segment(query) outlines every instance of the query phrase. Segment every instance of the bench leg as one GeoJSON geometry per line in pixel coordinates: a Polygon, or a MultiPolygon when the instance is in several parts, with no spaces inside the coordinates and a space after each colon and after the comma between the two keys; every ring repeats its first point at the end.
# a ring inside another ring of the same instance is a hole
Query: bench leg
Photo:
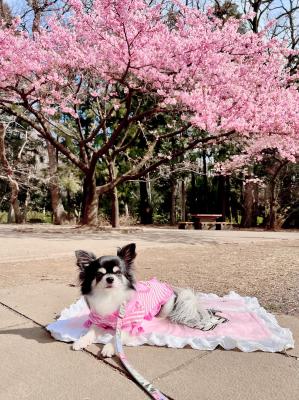
{"type": "Polygon", "coordinates": [[[200,221],[195,221],[194,224],[194,229],[198,230],[202,230],[202,225],[200,221]]]}

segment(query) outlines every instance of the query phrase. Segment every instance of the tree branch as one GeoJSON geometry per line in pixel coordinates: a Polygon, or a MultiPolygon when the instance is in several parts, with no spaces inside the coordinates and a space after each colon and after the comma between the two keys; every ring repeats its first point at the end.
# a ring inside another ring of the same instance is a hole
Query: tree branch
{"type": "MultiPolygon", "coordinates": [[[[158,161],[155,161],[150,165],[144,169],[142,169],[148,160],[148,159],[142,161],[135,169],[133,168],[125,174],[119,177],[116,177],[113,181],[101,186],[97,187],[97,192],[99,195],[104,193],[112,189],[123,182],[131,180],[135,180],[141,177],[154,170],[162,164],[166,164],[184,154],[185,152],[194,148],[200,144],[206,144],[212,141],[212,142],[224,137],[229,137],[236,133],[235,131],[231,131],[219,135],[211,136],[205,138],[201,138],[195,139],[191,142],[187,146],[172,153],[171,157],[166,156],[162,158],[158,161]]],[[[156,142],[149,150],[149,152],[153,152],[156,142]]]]}
{"type": "Polygon", "coordinates": [[[41,126],[34,121],[22,114],[2,104],[3,110],[7,112],[11,115],[13,115],[19,118],[28,124],[38,132],[42,138],[48,141],[60,151],[64,155],[80,169],[84,172],[88,172],[89,168],[83,162],[61,143],[56,140],[47,129],[45,123],[46,121],[42,122],[39,116],[39,122],[41,126]]]}

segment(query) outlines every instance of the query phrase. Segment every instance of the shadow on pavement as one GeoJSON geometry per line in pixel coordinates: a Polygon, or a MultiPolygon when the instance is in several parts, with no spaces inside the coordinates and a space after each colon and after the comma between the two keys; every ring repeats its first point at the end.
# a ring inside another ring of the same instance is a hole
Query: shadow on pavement
{"type": "Polygon", "coordinates": [[[43,344],[46,343],[54,343],[55,341],[43,328],[39,327],[28,327],[24,328],[20,328],[4,329],[0,329],[0,335],[17,335],[29,340],[33,340],[43,344]]]}

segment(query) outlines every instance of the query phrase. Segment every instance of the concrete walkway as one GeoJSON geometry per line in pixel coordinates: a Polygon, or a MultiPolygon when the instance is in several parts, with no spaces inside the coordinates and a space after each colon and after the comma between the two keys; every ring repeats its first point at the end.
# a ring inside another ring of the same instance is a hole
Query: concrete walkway
{"type": "MultiPolygon", "coordinates": [[[[100,345],[90,346],[87,351],[73,352],[69,344],[54,341],[43,327],[54,319],[64,307],[75,301],[78,296],[78,289],[58,280],[60,274],[56,270],[57,282],[53,279],[36,281],[20,271],[13,282],[0,289],[0,400],[47,399],[93,400],[104,399],[144,399],[148,398],[122,369],[117,359],[104,360],[97,357],[100,345]]],[[[291,328],[297,346],[286,354],[250,353],[217,350],[208,352],[186,349],[159,348],[146,346],[135,348],[126,348],[126,353],[132,365],[151,381],[171,399],[182,400],[188,399],[209,400],[299,400],[299,319],[289,315],[279,315],[278,319],[281,325],[291,328]]],[[[121,242],[136,241],[136,233],[124,234],[107,234],[100,239],[98,234],[59,235],[28,232],[22,233],[0,227],[1,246],[2,250],[0,277],[8,275],[8,269],[14,269],[14,263],[22,261],[32,265],[32,274],[37,263],[59,257],[62,264],[64,258],[78,246],[97,251],[115,247],[121,242]]],[[[217,231],[205,233],[153,230],[137,239],[140,248],[154,248],[163,246],[170,249],[176,246],[178,242],[194,246],[204,246],[206,242],[224,243],[229,240],[239,243],[250,240],[271,242],[282,239],[287,244],[298,240],[298,233],[289,233],[288,235],[253,232],[221,232],[217,231]]],[[[46,275],[48,265],[43,263],[46,275]]],[[[170,255],[166,251],[165,258],[170,255]]]]}

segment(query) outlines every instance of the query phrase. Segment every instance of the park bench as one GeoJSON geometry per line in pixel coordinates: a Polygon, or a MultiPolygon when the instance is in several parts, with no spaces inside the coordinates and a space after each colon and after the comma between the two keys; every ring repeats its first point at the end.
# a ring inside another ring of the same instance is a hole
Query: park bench
{"type": "Polygon", "coordinates": [[[178,223],[178,228],[181,229],[193,229],[194,222],[186,221],[182,221],[178,223]]]}
{"type": "Polygon", "coordinates": [[[194,221],[194,229],[201,229],[206,228],[210,229],[214,226],[216,226],[216,230],[221,230],[224,225],[227,225],[227,223],[222,221],[219,221],[220,217],[222,220],[223,216],[222,214],[191,214],[191,216],[194,221]]]}

